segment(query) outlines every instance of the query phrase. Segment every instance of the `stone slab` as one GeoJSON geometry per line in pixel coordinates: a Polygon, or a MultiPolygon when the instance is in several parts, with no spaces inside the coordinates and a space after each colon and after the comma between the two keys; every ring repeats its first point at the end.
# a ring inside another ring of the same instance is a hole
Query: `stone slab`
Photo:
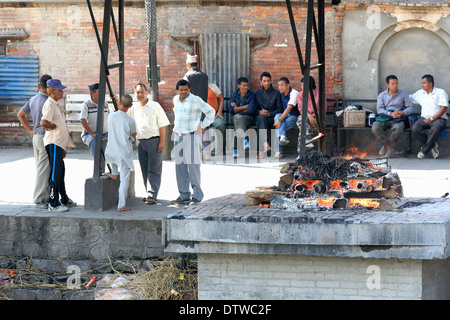
{"type": "Polygon", "coordinates": [[[433,199],[433,203],[423,204],[417,207],[406,208],[402,211],[354,210],[331,210],[292,211],[260,207],[243,206],[246,198],[243,194],[234,194],[210,200],[170,215],[165,220],[165,252],[221,253],[284,254],[302,254],[326,256],[381,258],[446,259],[449,255],[450,199],[442,198],[433,199]]]}
{"type": "Polygon", "coordinates": [[[145,259],[152,257],[160,257],[164,255],[162,236],[162,218],[180,209],[163,200],[151,206],[145,204],[141,198],[131,198],[127,202],[133,210],[122,213],[117,211],[116,207],[101,211],[88,210],[83,206],[71,207],[68,212],[56,213],[51,213],[44,209],[36,208],[36,206],[11,203],[5,204],[0,204],[0,256],[29,257],[44,259],[49,258],[76,259],[88,259],[96,261],[107,261],[108,257],[145,259]]]}

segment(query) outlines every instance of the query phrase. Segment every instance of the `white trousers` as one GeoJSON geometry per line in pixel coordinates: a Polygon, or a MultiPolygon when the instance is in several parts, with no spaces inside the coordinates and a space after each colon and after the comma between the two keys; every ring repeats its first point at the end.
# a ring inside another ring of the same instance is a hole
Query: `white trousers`
{"type": "Polygon", "coordinates": [[[120,168],[120,174],[119,171],[119,167],[115,164],[111,164],[111,168],[112,172],[110,172],[114,175],[120,175],[119,196],[118,205],[118,209],[122,209],[122,208],[126,207],[126,203],[128,192],[129,182],[131,170],[129,167],[120,168]]]}
{"type": "Polygon", "coordinates": [[[43,139],[45,135],[35,134],[34,133],[32,141],[36,168],[35,187],[33,196],[33,200],[35,203],[39,203],[43,200],[47,202],[49,201],[49,186],[50,166],[47,153],[45,148],[43,139]]]}

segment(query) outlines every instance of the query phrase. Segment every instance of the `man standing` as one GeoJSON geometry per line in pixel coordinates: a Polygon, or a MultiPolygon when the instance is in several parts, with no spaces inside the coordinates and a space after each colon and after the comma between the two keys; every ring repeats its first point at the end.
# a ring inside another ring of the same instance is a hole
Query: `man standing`
{"type": "Polygon", "coordinates": [[[105,153],[106,162],[111,164],[112,171],[111,174],[106,174],[112,179],[117,180],[120,173],[119,199],[118,204],[118,211],[121,212],[131,210],[126,204],[129,184],[130,172],[134,170],[133,157],[133,148],[132,143],[136,136],[136,130],[135,121],[126,114],[132,105],[133,101],[131,96],[126,94],[122,98],[122,102],[120,102],[118,98],[114,97],[116,99],[119,110],[110,114],[108,118],[109,130],[109,141],[105,153]]]}
{"type": "Polygon", "coordinates": [[[57,101],[63,97],[65,87],[59,79],[51,79],[47,81],[47,90],[49,97],[45,103],[42,110],[41,126],[47,131],[44,136],[44,144],[48,155],[50,166],[50,177],[49,181],[50,191],[48,211],[53,212],[63,212],[68,210],[68,207],[77,206],[67,195],[64,181],[65,173],[64,159],[66,155],[66,147],[75,147],[69,133],[61,107],[57,101]]]}
{"type": "Polygon", "coordinates": [[[132,107],[128,110],[128,115],[135,120],[136,124],[138,144],[138,156],[145,187],[147,195],[143,200],[148,204],[152,204],[156,203],[157,196],[161,185],[162,167],[162,156],[164,148],[166,128],[170,123],[164,111],[159,103],[148,99],[148,89],[144,83],[138,83],[135,87],[135,94],[137,102],[133,103],[132,107]],[[150,184],[150,189],[147,189],[147,180],[150,184]]]}
{"type": "Polygon", "coordinates": [[[200,70],[198,67],[198,56],[196,55],[192,56],[188,54],[186,61],[186,66],[188,71],[185,74],[184,79],[190,83],[191,90],[191,94],[199,96],[204,102],[207,102],[208,96],[208,75],[200,70]]]}
{"type": "Polygon", "coordinates": [[[44,208],[48,208],[49,194],[49,186],[48,184],[50,169],[47,153],[44,146],[44,135],[45,131],[42,127],[40,123],[42,115],[42,109],[44,104],[48,98],[47,89],[47,80],[52,79],[51,75],[42,75],[38,84],[38,94],[32,97],[19,111],[17,115],[18,119],[25,128],[32,136],[32,140],[36,169],[35,187],[34,188],[33,200],[37,206],[44,208]],[[27,114],[30,114],[33,122],[33,129],[31,129],[27,119],[27,114]]]}
{"type": "Polygon", "coordinates": [[[274,118],[277,113],[283,113],[283,108],[281,104],[280,92],[272,87],[272,83],[271,74],[267,72],[263,72],[260,76],[260,82],[262,87],[255,92],[256,96],[257,112],[256,123],[258,130],[258,135],[257,135],[259,151],[257,158],[260,159],[265,158],[266,152],[271,150],[271,147],[269,143],[270,135],[270,130],[274,124],[274,118]]]}
{"type": "Polygon", "coordinates": [[[382,91],[378,96],[377,101],[377,117],[372,126],[372,133],[378,140],[378,146],[380,147],[379,154],[387,158],[391,157],[399,147],[395,148],[398,144],[398,139],[403,135],[407,118],[414,110],[412,103],[410,101],[408,94],[398,88],[398,78],[394,75],[389,75],[386,79],[387,90],[382,91]],[[390,135],[386,135],[388,130],[391,130],[390,135]]]}
{"type": "MultiPolygon", "coordinates": [[[[80,121],[84,129],[81,136],[82,140],[88,147],[91,155],[94,159],[95,154],[96,144],[96,129],[97,125],[98,103],[99,87],[99,83],[95,83],[88,86],[90,93],[90,99],[83,102],[81,109],[80,117],[80,121]]],[[[107,143],[108,137],[108,116],[111,110],[105,101],[103,123],[102,149],[101,164],[101,170],[104,174],[105,170],[105,163],[104,154],[107,143]]]]}
{"type": "Polygon", "coordinates": [[[276,113],[274,125],[277,129],[277,136],[279,140],[280,146],[280,151],[275,154],[275,158],[283,158],[283,146],[289,144],[289,140],[287,139],[286,134],[287,130],[297,127],[297,121],[299,114],[297,106],[297,101],[298,91],[292,88],[289,81],[286,77],[281,77],[278,82],[278,88],[280,92],[280,96],[282,105],[284,110],[283,113],[276,113]]]}
{"type": "Polygon", "coordinates": [[[216,113],[214,121],[208,130],[205,130],[203,137],[203,160],[207,161],[211,159],[212,138],[214,137],[215,155],[222,154],[225,141],[225,136],[226,124],[224,116],[223,117],[224,99],[223,94],[218,86],[212,83],[209,83],[208,88],[208,98],[207,103],[214,109],[216,113]],[[218,142],[219,137],[222,140],[219,144],[218,142]]]}
{"type": "Polygon", "coordinates": [[[209,126],[214,120],[215,114],[214,109],[200,98],[190,93],[190,83],[184,79],[177,82],[176,89],[178,93],[173,99],[174,109],[174,126],[173,130],[174,144],[173,148],[179,197],[171,202],[173,204],[194,204],[202,201],[204,195],[200,185],[200,173],[202,138],[202,130],[209,126]],[[193,188],[192,199],[189,185],[193,188]],[[205,114],[205,118],[201,121],[202,114],[205,114]]]}
{"type": "MultiPolygon", "coordinates": [[[[230,100],[231,111],[233,115],[232,118],[233,125],[235,130],[240,130],[243,131],[235,135],[238,137],[246,132],[248,127],[255,125],[256,103],[256,98],[255,94],[249,88],[249,80],[244,77],[240,77],[237,81],[237,85],[238,89],[232,93],[230,100]]],[[[236,144],[240,145],[242,142],[244,150],[249,150],[249,144],[248,137],[243,137],[242,141],[237,139],[236,144]]],[[[237,148],[235,148],[233,156],[235,159],[239,157],[237,148]]]]}
{"type": "Polygon", "coordinates": [[[438,146],[436,142],[440,135],[440,132],[445,128],[448,117],[446,113],[448,106],[448,94],[442,89],[434,87],[434,76],[427,74],[422,77],[422,89],[409,96],[412,102],[413,103],[417,103],[421,105],[421,115],[412,128],[412,132],[415,136],[423,145],[417,156],[418,158],[423,159],[430,150],[433,158],[437,158],[439,154],[438,146]],[[429,129],[428,134],[424,131],[429,129]]]}

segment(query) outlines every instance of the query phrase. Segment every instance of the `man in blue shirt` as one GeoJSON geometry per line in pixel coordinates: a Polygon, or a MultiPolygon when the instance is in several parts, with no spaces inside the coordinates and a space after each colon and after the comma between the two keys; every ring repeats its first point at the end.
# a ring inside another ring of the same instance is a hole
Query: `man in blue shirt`
{"type": "Polygon", "coordinates": [[[398,140],[404,133],[405,126],[404,122],[410,114],[414,111],[412,103],[410,101],[408,94],[398,88],[398,79],[395,75],[391,75],[386,78],[387,91],[386,89],[378,95],[377,102],[377,117],[372,126],[372,133],[378,140],[378,144],[380,147],[379,154],[387,158],[393,156],[395,152],[395,145],[399,150],[398,140]]]}
{"type": "Polygon", "coordinates": [[[32,139],[36,168],[36,175],[34,193],[33,198],[36,205],[42,208],[47,208],[49,199],[49,186],[48,182],[50,173],[50,167],[47,153],[45,149],[43,140],[45,131],[42,127],[40,123],[42,115],[42,107],[48,98],[47,89],[47,80],[52,79],[51,75],[42,75],[39,81],[38,87],[39,93],[32,97],[18,112],[17,117],[26,130],[32,135],[32,139]],[[30,114],[33,122],[33,129],[29,126],[27,118],[27,114],[30,114]]]}
{"type": "MultiPolygon", "coordinates": [[[[233,115],[232,120],[235,130],[241,129],[243,131],[236,134],[237,140],[236,144],[238,145],[243,144],[244,150],[249,150],[249,144],[248,137],[243,137],[248,127],[255,125],[255,115],[256,111],[255,98],[255,94],[249,90],[249,80],[244,77],[240,77],[237,81],[238,89],[232,93],[230,100],[231,112],[233,115]]],[[[238,151],[235,147],[233,156],[236,158],[238,157],[238,151]]]]}

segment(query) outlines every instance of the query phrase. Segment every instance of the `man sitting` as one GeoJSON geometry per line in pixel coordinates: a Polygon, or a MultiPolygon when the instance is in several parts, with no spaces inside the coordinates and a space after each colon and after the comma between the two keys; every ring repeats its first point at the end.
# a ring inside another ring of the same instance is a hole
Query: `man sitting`
{"type": "Polygon", "coordinates": [[[398,150],[398,139],[403,135],[407,118],[414,111],[412,103],[410,101],[408,94],[398,88],[398,78],[394,75],[389,75],[386,79],[386,83],[387,89],[383,91],[378,95],[377,102],[377,116],[372,126],[372,134],[378,139],[379,155],[388,158],[395,154],[396,150],[395,145],[398,150]],[[390,135],[387,134],[390,129],[390,135]]]}

